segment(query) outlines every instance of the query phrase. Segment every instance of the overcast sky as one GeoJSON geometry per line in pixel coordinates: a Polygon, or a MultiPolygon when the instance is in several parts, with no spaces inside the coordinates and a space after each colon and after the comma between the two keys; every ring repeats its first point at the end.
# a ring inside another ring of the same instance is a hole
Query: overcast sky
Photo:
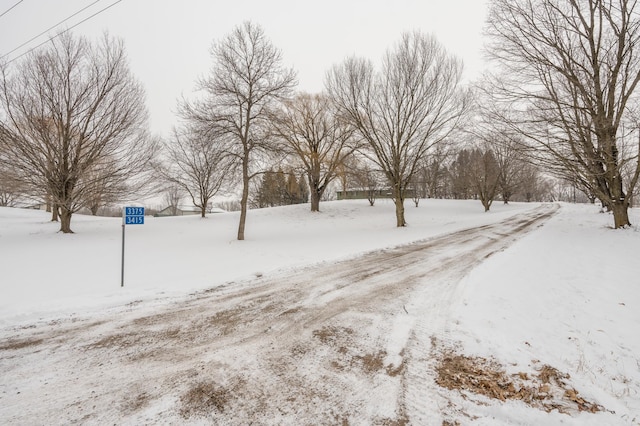
{"type": "MultiPolygon", "coordinates": [[[[213,41],[222,38],[243,21],[249,20],[262,26],[268,38],[282,51],[285,63],[298,71],[299,90],[317,92],[322,90],[325,72],[333,65],[354,54],[369,58],[378,65],[385,50],[397,42],[404,31],[418,30],[435,35],[446,48],[465,61],[465,78],[474,79],[483,68],[481,34],[486,14],[486,0],[327,0],[319,1],[271,0],[225,1],[203,0],[97,0],[0,0],[0,14],[19,2],[15,7],[0,18],[0,57],[85,7],[89,7],[57,28],[67,28],[113,4],[113,6],[74,28],[74,33],[97,37],[106,29],[111,35],[124,38],[133,73],[145,85],[152,130],[165,136],[175,122],[176,100],[183,95],[189,97],[193,93],[195,80],[208,72],[212,65],[209,49],[213,41]]],[[[52,30],[4,58],[11,59],[46,40],[58,30],[52,30]]]]}

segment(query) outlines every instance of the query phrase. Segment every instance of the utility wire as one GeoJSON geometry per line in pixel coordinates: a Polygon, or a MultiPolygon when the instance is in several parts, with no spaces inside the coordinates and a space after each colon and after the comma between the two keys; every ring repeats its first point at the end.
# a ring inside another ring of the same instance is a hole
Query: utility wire
{"type": "Polygon", "coordinates": [[[97,3],[102,0],[95,0],[94,2],[85,7],[52,26],[42,32],[10,51],[0,57],[2,59],[24,46],[48,32],[54,28],[60,25],[97,3]]]}
{"type": "Polygon", "coordinates": [[[4,16],[6,14],[18,5],[24,1],[25,0],[20,0],[8,9],[6,10],[1,14],[0,13],[0,17],[4,16]]]}
{"type": "MultiPolygon", "coordinates": [[[[62,35],[81,24],[103,12],[121,2],[123,0],[118,0],[86,18],[60,32],[39,44],[25,52],[14,58],[6,62],[7,64],[12,62],[28,54],[39,47],[58,37],[62,35]]],[[[81,12],[101,0],[97,0],[93,2],[93,3],[79,11],[57,24],[35,37],[30,40],[31,41],[36,38],[81,12]]],[[[27,41],[17,48],[8,53],[4,55],[0,58],[1,59],[28,43],[27,41]]]]}

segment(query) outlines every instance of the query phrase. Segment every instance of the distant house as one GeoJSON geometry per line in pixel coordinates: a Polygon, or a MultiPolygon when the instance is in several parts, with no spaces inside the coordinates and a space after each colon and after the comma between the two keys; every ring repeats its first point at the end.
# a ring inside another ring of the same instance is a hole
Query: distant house
{"type": "Polygon", "coordinates": [[[157,212],[154,216],[157,217],[179,216],[196,215],[202,214],[200,208],[192,206],[180,206],[176,207],[172,206],[169,206],[157,212]]]}
{"type": "Polygon", "coordinates": [[[358,190],[336,191],[337,200],[360,199],[368,199],[369,197],[378,198],[392,198],[393,193],[392,193],[391,189],[374,189],[370,190],[362,189],[356,189],[358,190]]]}
{"type": "Polygon", "coordinates": [[[46,203],[38,203],[40,204],[35,204],[26,206],[25,208],[30,209],[46,211],[49,207],[50,210],[50,206],[48,207],[46,203]]]}
{"type": "MultiPolygon", "coordinates": [[[[192,206],[181,206],[175,207],[169,206],[154,214],[155,217],[183,216],[194,215],[200,215],[202,210],[198,207],[192,206]]],[[[226,211],[219,208],[213,208],[209,207],[206,209],[206,213],[222,213],[226,211]]]]}

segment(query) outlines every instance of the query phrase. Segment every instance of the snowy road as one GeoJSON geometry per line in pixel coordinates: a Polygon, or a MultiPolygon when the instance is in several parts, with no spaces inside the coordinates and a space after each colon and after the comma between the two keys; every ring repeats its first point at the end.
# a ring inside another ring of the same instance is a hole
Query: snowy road
{"type": "Polygon", "coordinates": [[[558,206],[546,205],[495,224],[482,226],[404,246],[373,252],[347,261],[309,267],[292,274],[271,276],[240,283],[231,283],[194,296],[188,300],[152,310],[143,304],[130,306],[114,316],[98,313],[88,320],[58,322],[2,332],[0,348],[0,424],[183,424],[384,424],[442,424],[440,401],[434,384],[431,357],[434,341],[446,341],[449,313],[460,299],[460,279],[488,256],[502,250],[552,216],[558,206]]]}

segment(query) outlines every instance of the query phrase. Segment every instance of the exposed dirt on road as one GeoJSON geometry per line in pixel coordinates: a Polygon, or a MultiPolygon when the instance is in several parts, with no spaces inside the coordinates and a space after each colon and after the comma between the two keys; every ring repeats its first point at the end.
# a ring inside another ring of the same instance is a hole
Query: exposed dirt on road
{"type": "Polygon", "coordinates": [[[443,424],[432,416],[438,411],[432,341],[446,342],[449,313],[460,299],[460,279],[485,258],[505,248],[552,216],[558,207],[548,205],[504,221],[369,254],[338,263],[316,265],[296,272],[225,285],[151,311],[142,304],[131,306],[111,318],[101,313],[90,319],[57,322],[25,328],[0,331],[0,424],[158,424],[200,423],[205,424],[378,424],[382,425],[443,424]]]}

